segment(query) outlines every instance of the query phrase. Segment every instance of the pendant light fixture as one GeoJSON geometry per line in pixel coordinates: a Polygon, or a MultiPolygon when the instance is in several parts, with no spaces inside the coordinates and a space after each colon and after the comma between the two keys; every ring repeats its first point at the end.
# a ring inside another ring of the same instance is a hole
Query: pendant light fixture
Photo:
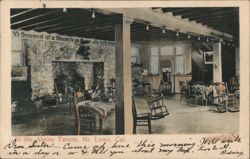
{"type": "Polygon", "coordinates": [[[179,32],[176,32],[176,36],[178,37],[179,36],[179,32]]]}
{"type": "Polygon", "coordinates": [[[149,30],[149,24],[147,24],[146,29],[147,30],[149,30]]]}
{"type": "Polygon", "coordinates": [[[189,35],[188,33],[188,39],[192,38],[191,37],[190,33],[189,35]]]}
{"type": "Polygon", "coordinates": [[[91,18],[92,17],[94,20],[95,16],[95,10],[93,10],[91,18]]]}
{"type": "Polygon", "coordinates": [[[163,34],[166,33],[165,28],[163,28],[162,32],[163,34]]]}
{"type": "Polygon", "coordinates": [[[67,9],[65,8],[63,8],[63,12],[66,13],[67,11],[67,9]]]}

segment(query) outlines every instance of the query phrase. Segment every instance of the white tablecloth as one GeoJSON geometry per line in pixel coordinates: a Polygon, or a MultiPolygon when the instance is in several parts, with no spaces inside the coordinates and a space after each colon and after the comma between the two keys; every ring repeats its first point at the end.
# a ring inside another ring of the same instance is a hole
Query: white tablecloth
{"type": "Polygon", "coordinates": [[[76,107],[82,107],[80,106],[92,108],[99,116],[99,117],[104,119],[105,118],[110,114],[110,112],[114,110],[115,108],[115,103],[113,102],[109,102],[93,101],[84,101],[77,103],[76,107]]]}

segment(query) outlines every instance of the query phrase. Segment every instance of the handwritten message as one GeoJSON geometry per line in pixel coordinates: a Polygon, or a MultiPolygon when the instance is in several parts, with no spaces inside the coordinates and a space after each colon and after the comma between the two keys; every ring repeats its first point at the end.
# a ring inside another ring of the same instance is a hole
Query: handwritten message
{"type": "Polygon", "coordinates": [[[173,142],[161,140],[154,141],[149,138],[140,138],[136,140],[129,141],[130,139],[125,136],[107,137],[100,136],[90,137],[89,136],[75,137],[20,137],[14,138],[8,143],[3,148],[6,156],[10,158],[20,156],[24,157],[49,158],[54,158],[62,156],[75,157],[84,156],[88,157],[92,156],[108,158],[114,158],[121,157],[125,155],[140,155],[148,157],[156,155],[166,156],[170,157],[174,155],[192,155],[193,153],[208,154],[215,154],[223,158],[241,158],[246,154],[238,148],[232,147],[233,144],[241,143],[241,138],[237,135],[231,135],[229,136],[205,137],[201,138],[198,142],[190,137],[188,141],[178,142],[173,142]]]}

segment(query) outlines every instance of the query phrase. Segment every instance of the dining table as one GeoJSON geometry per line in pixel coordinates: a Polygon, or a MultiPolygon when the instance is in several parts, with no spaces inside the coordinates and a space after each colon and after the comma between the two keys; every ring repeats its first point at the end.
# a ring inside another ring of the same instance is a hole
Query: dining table
{"type": "Polygon", "coordinates": [[[80,132],[80,125],[81,125],[80,121],[80,117],[79,108],[82,107],[88,108],[93,110],[95,113],[99,118],[99,131],[100,135],[102,133],[103,123],[106,118],[115,110],[115,102],[100,101],[86,100],[84,101],[83,101],[76,103],[76,112],[78,124],[77,125],[78,136],[80,132]]]}

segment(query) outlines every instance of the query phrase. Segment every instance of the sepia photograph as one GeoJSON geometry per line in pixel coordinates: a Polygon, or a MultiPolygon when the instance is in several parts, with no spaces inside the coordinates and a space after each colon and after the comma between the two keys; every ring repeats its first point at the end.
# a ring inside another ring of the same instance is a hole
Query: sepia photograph
{"type": "Polygon", "coordinates": [[[120,105],[123,99],[122,95],[116,94],[123,88],[123,82],[131,83],[132,99],[130,116],[133,121],[133,133],[147,134],[183,134],[206,133],[238,133],[240,108],[239,103],[240,96],[239,91],[239,11],[238,7],[174,8],[130,8],[126,9],[84,8],[51,8],[41,8],[25,9],[19,8],[10,9],[12,38],[11,44],[12,48],[12,67],[11,71],[12,79],[11,85],[12,95],[12,135],[44,135],[115,134],[123,131],[116,127],[125,123],[120,120],[123,116],[124,108],[120,105]],[[141,19],[134,19],[121,15],[129,9],[131,15],[138,16],[141,10],[153,15],[160,19],[156,24],[150,21],[151,17],[141,16],[141,19]],[[124,67],[131,67],[131,82],[124,81],[124,77],[119,75],[124,67]],[[168,19],[179,19],[170,27],[166,27],[163,20],[168,19]],[[119,57],[129,53],[131,61],[125,59],[126,64],[119,63],[119,57]],[[186,26],[181,26],[181,22],[188,23],[185,25],[194,25],[198,28],[185,32],[186,26]],[[200,33],[202,29],[206,29],[212,33],[200,33]],[[116,111],[116,106],[121,109],[116,111]]]}
{"type": "Polygon", "coordinates": [[[28,1],[7,3],[1,3],[1,39],[1,106],[1,119],[8,122],[1,122],[1,130],[7,135],[1,136],[1,150],[0,156],[6,158],[61,158],[65,156],[69,158],[78,158],[84,155],[88,158],[135,158],[136,154],[140,158],[181,158],[185,156],[189,158],[245,158],[249,157],[249,138],[248,121],[249,113],[249,80],[249,50],[249,38],[247,29],[249,16],[242,16],[245,12],[249,14],[249,9],[245,2],[225,3],[209,3],[188,2],[186,6],[178,2],[147,2],[139,1],[134,4],[122,2],[112,4],[109,0],[105,3],[89,1],[87,5],[84,1],[50,1],[42,0],[34,2],[28,1]]]}

